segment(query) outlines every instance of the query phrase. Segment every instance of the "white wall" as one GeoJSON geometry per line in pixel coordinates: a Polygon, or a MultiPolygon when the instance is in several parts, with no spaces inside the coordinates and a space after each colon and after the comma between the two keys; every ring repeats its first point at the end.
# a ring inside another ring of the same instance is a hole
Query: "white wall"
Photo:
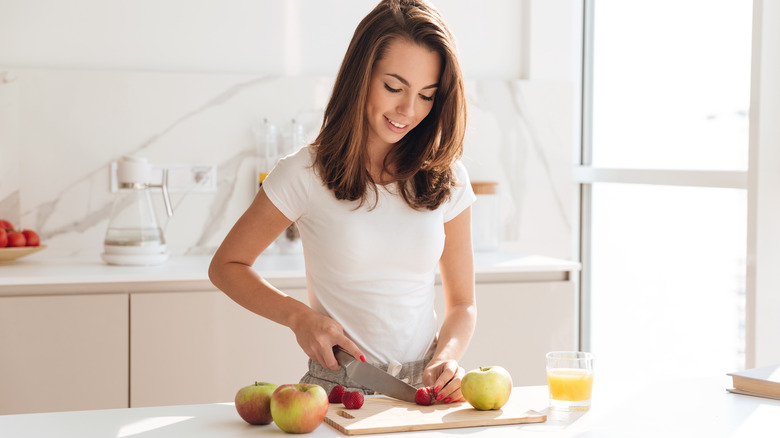
{"type": "Polygon", "coordinates": [[[527,50],[527,79],[534,80],[552,80],[571,81],[579,86],[581,71],[581,55],[583,26],[582,13],[583,6],[581,1],[573,0],[530,0],[526,13],[528,24],[528,32],[526,44],[527,50]]]}
{"type": "MultiPolygon", "coordinates": [[[[44,67],[80,69],[309,75],[335,75],[356,24],[377,3],[365,0],[132,0],[1,0],[0,5],[0,65],[8,67],[44,67]]],[[[456,0],[434,0],[458,40],[464,70],[468,78],[529,79],[528,54],[541,59],[530,64],[534,66],[534,79],[569,79],[567,61],[571,19],[566,16],[577,2],[573,0],[536,1],[528,0],[483,0],[479,2],[456,0]],[[528,50],[532,42],[541,48],[528,50]],[[531,22],[529,11],[537,14],[531,22]]]]}
{"type": "MultiPolygon", "coordinates": [[[[11,80],[0,81],[0,151],[4,178],[0,182],[0,214],[45,233],[51,248],[75,252],[100,246],[104,216],[96,199],[105,197],[104,164],[124,154],[141,152],[153,160],[220,163],[220,177],[253,148],[249,124],[259,116],[288,121],[291,114],[316,130],[319,96],[304,96],[323,79],[335,76],[356,24],[377,4],[375,0],[0,0],[0,72],[11,80]],[[193,115],[208,117],[206,124],[189,128],[187,142],[175,141],[176,134],[193,115]],[[61,180],[56,184],[35,184],[35,177],[61,180]],[[23,150],[41,151],[34,161],[23,150]],[[269,90],[267,84],[281,84],[279,89],[269,90]],[[62,159],[73,165],[64,172],[62,159]],[[285,79],[299,78],[300,86],[285,79]],[[215,150],[213,144],[229,145],[215,150]]],[[[504,239],[515,243],[521,251],[559,257],[575,257],[570,249],[574,225],[569,152],[576,143],[578,67],[575,18],[579,0],[433,0],[457,38],[471,103],[470,127],[464,159],[474,178],[497,180],[510,200],[502,210],[504,239]]],[[[214,238],[185,239],[181,236],[199,234],[187,229],[169,239],[178,248],[209,248],[214,238]]],[[[210,231],[216,237],[222,230],[210,231]]]]}
{"type": "Polygon", "coordinates": [[[749,227],[747,258],[747,366],[766,366],[780,362],[780,349],[777,336],[780,331],[780,271],[776,268],[780,262],[780,163],[780,127],[777,122],[780,118],[780,28],[776,25],[780,19],[780,2],[772,0],[757,0],[754,5],[753,87],[751,91],[751,142],[748,213],[749,227]]]}
{"type": "MultiPolygon", "coordinates": [[[[104,174],[108,162],[124,154],[143,154],[155,162],[217,162],[221,183],[217,195],[191,195],[180,209],[229,199],[239,213],[251,195],[232,192],[252,172],[238,171],[253,149],[250,126],[258,117],[288,122],[292,116],[314,131],[320,122],[321,96],[310,95],[335,75],[357,22],[376,4],[376,0],[69,0],[0,0],[0,74],[6,73],[12,81],[0,85],[0,134],[1,169],[11,169],[0,182],[0,214],[40,231],[50,245],[48,254],[95,254],[100,250],[110,196],[106,191],[104,174]],[[24,151],[37,151],[34,161],[24,151]],[[57,184],[36,184],[48,180],[58,180],[57,184]]],[[[463,159],[474,179],[496,180],[506,196],[502,214],[504,238],[525,252],[569,258],[574,219],[570,188],[570,153],[574,139],[574,61],[567,59],[579,47],[571,44],[571,15],[578,0],[433,0],[457,37],[471,102],[470,125],[463,159]]],[[[224,233],[223,226],[203,224],[232,223],[232,211],[222,205],[205,210],[226,215],[217,219],[204,217],[204,209],[174,216],[166,236],[174,253],[208,252],[224,233]],[[189,216],[188,227],[176,225],[189,216]]]]}

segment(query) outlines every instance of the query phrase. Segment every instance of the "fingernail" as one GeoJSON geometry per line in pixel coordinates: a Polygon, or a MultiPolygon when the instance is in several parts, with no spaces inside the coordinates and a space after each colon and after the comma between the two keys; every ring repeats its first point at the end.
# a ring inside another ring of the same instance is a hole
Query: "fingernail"
{"type": "Polygon", "coordinates": [[[438,393],[441,389],[441,387],[440,386],[436,386],[434,389],[434,393],[438,393]]]}
{"type": "Polygon", "coordinates": [[[444,397],[442,396],[444,395],[440,394],[436,396],[436,400],[439,401],[444,397]]]}
{"type": "Polygon", "coordinates": [[[366,359],[364,355],[360,355],[359,359],[363,362],[366,362],[366,359]]]}
{"type": "Polygon", "coordinates": [[[445,403],[450,403],[452,400],[452,398],[450,397],[444,398],[443,403],[447,404],[445,403]]]}

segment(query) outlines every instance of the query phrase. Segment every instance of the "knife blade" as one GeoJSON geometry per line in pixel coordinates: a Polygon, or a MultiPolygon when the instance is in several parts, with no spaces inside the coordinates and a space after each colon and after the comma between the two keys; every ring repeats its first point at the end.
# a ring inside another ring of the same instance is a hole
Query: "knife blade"
{"type": "Polygon", "coordinates": [[[376,392],[404,401],[415,403],[415,396],[417,388],[395,377],[373,365],[360,361],[348,353],[339,346],[335,346],[333,350],[336,358],[340,365],[345,368],[347,376],[352,380],[357,383],[376,392]]]}

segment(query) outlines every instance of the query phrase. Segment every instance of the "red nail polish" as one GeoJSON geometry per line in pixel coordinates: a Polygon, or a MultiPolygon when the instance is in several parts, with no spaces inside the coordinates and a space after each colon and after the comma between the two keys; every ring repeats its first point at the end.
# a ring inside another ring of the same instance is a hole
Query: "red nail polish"
{"type": "Polygon", "coordinates": [[[359,358],[362,362],[366,362],[366,359],[364,355],[360,355],[360,358],[359,358]]]}
{"type": "Polygon", "coordinates": [[[447,404],[445,403],[450,403],[452,400],[452,398],[450,397],[444,398],[443,403],[447,404]]]}
{"type": "Polygon", "coordinates": [[[442,396],[444,395],[440,394],[436,396],[436,400],[439,401],[444,397],[442,396]]]}
{"type": "Polygon", "coordinates": [[[440,386],[436,386],[434,389],[434,393],[438,393],[441,389],[441,387],[440,386]]]}

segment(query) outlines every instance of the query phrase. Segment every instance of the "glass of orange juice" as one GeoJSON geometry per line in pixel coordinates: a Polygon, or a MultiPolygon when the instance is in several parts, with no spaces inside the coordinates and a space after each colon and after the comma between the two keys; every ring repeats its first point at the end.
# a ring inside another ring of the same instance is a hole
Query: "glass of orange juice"
{"type": "Polygon", "coordinates": [[[590,408],[594,371],[594,354],[586,352],[564,351],[547,352],[546,362],[547,377],[551,409],[559,411],[586,411],[590,408]]]}

